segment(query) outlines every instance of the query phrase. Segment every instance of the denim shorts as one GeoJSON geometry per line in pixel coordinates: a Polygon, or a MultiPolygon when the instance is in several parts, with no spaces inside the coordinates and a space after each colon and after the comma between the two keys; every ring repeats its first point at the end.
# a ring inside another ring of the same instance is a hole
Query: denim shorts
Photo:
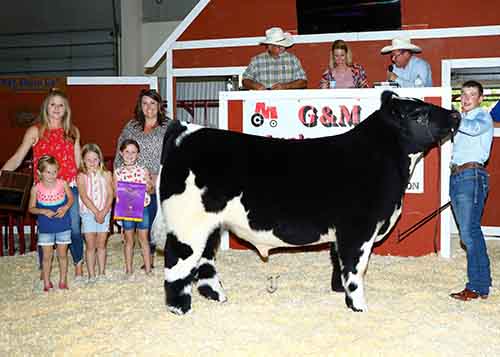
{"type": "Polygon", "coordinates": [[[128,231],[137,229],[146,230],[150,228],[151,224],[149,215],[149,211],[148,207],[145,207],[143,211],[143,220],[139,222],[131,221],[124,221],[126,220],[121,221],[122,227],[124,231],[128,231]]]}
{"type": "Polygon", "coordinates": [[[66,231],[54,233],[38,233],[38,245],[43,246],[51,246],[55,244],[71,244],[71,230],[66,231]]]}
{"type": "Polygon", "coordinates": [[[98,223],[96,222],[94,214],[90,212],[91,213],[85,213],[81,214],[81,233],[94,233],[109,232],[109,223],[111,214],[110,212],[105,216],[104,223],[98,223]]]}

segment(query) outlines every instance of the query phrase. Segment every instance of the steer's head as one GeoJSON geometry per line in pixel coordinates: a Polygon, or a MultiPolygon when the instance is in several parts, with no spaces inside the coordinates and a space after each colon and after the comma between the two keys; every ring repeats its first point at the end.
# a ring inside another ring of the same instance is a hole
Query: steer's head
{"type": "Polygon", "coordinates": [[[403,145],[408,153],[416,153],[425,151],[441,141],[454,132],[458,127],[460,120],[460,115],[457,111],[444,109],[444,108],[413,98],[406,98],[397,96],[394,92],[386,91],[382,95],[382,102],[381,109],[382,115],[392,121],[393,124],[399,128],[403,145]]]}

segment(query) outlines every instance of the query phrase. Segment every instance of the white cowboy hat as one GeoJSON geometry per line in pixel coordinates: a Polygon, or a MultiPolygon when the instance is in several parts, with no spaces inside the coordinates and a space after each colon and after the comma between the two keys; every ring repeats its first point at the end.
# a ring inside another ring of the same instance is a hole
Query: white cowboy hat
{"type": "Polygon", "coordinates": [[[394,50],[408,50],[415,53],[419,53],[422,52],[421,48],[411,43],[411,40],[408,38],[394,38],[391,45],[383,48],[382,47],[381,54],[387,54],[393,51],[394,50]]]}
{"type": "Polygon", "coordinates": [[[266,44],[279,46],[284,47],[289,47],[293,45],[293,41],[290,33],[284,32],[281,28],[277,27],[273,27],[268,29],[265,33],[266,37],[264,41],[261,41],[261,44],[266,44]]]}

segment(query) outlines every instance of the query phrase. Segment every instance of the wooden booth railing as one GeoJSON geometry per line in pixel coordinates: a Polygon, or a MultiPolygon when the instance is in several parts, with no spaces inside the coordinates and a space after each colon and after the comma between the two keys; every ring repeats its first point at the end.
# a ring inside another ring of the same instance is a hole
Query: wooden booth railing
{"type": "Polygon", "coordinates": [[[177,108],[181,108],[187,111],[191,117],[194,123],[197,123],[207,127],[210,126],[209,123],[208,108],[219,108],[219,100],[201,99],[196,100],[178,100],[176,103],[177,108]],[[196,108],[203,108],[203,120],[196,118],[195,111],[196,108]]]}

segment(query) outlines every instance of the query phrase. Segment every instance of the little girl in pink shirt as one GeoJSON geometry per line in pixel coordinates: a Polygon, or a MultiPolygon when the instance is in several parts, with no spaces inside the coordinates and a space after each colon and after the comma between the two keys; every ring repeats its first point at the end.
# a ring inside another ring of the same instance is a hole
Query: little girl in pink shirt
{"type": "Polygon", "coordinates": [[[141,247],[144,261],[144,266],[146,274],[151,273],[151,254],[148,239],[148,233],[152,222],[149,216],[149,211],[147,208],[151,200],[149,193],[153,191],[153,185],[150,173],[145,167],[137,164],[140,149],[137,141],[130,139],[126,139],[121,143],[119,148],[123,161],[123,165],[114,171],[115,189],[117,181],[146,184],[146,192],[144,200],[143,218],[140,222],[125,220],[122,221],[125,242],[124,246],[125,272],[129,277],[133,272],[133,259],[134,233],[136,229],[141,247]]]}

